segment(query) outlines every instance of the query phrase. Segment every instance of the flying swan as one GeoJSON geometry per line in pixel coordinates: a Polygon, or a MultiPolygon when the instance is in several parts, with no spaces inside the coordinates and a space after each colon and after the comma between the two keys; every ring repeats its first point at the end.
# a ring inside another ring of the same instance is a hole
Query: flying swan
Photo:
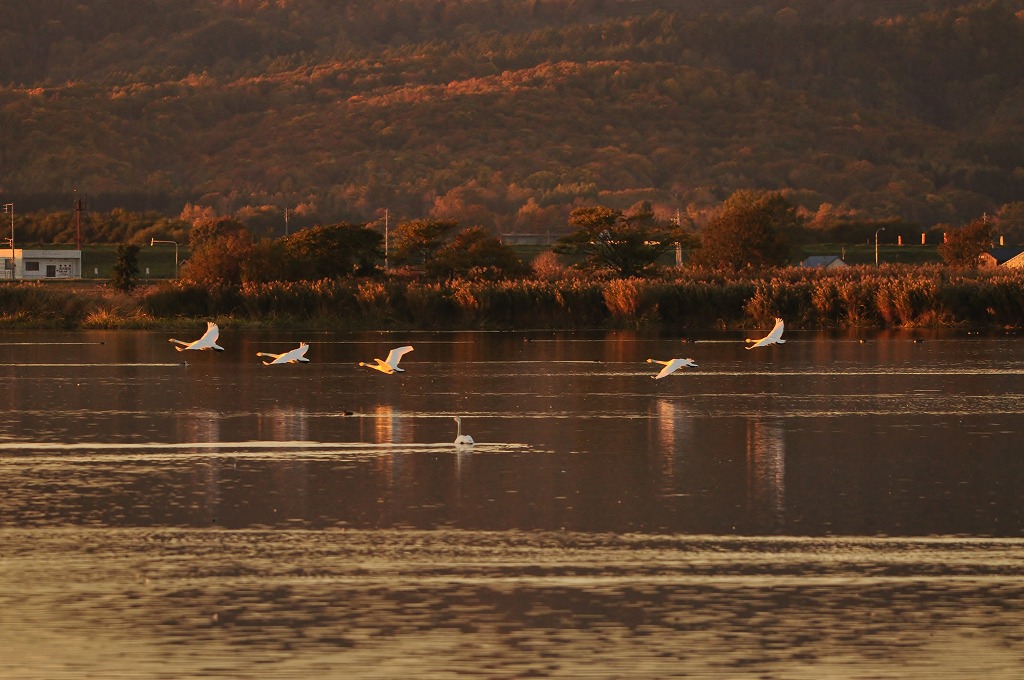
{"type": "Polygon", "coordinates": [[[457,436],[454,442],[454,444],[458,446],[463,445],[471,446],[475,444],[473,438],[469,435],[463,435],[461,427],[462,423],[462,419],[461,416],[455,416],[454,419],[457,424],[457,436]]]}
{"type": "Polygon", "coordinates": [[[375,358],[375,364],[359,362],[358,366],[368,367],[382,372],[386,374],[391,374],[404,371],[404,369],[399,368],[398,365],[402,357],[409,352],[413,351],[413,346],[406,346],[393,349],[388,353],[386,360],[375,358]]]}
{"type": "Polygon", "coordinates": [[[304,356],[308,350],[308,344],[301,341],[299,347],[284,353],[278,354],[260,352],[256,353],[258,357],[272,357],[274,361],[263,361],[264,365],[280,364],[295,363],[299,362],[308,363],[309,359],[304,356]]]}
{"type": "Polygon", "coordinates": [[[689,357],[684,359],[674,359],[665,361],[661,360],[647,359],[647,363],[656,363],[665,366],[656,376],[650,376],[654,379],[661,379],[673,373],[684,366],[691,367],[697,367],[697,364],[689,357]]]}
{"type": "Polygon", "coordinates": [[[171,338],[168,341],[176,344],[176,351],[193,350],[207,350],[212,349],[218,351],[224,351],[224,348],[216,344],[219,334],[219,328],[214,322],[207,322],[207,329],[203,336],[191,343],[171,338]]]}
{"type": "Polygon", "coordinates": [[[755,344],[745,348],[749,350],[756,347],[765,346],[773,344],[784,344],[786,341],[781,338],[784,328],[784,324],[783,319],[776,317],[774,327],[769,334],[760,340],[746,338],[746,342],[755,344]]]}

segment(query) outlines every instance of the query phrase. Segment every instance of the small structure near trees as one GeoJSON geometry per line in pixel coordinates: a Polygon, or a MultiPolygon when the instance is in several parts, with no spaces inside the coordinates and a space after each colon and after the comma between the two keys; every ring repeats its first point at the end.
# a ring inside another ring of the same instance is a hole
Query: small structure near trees
{"type": "Polygon", "coordinates": [[[847,263],[838,255],[817,255],[810,256],[801,262],[801,267],[805,268],[828,269],[835,269],[848,267],[847,263]]]}
{"type": "Polygon", "coordinates": [[[1003,247],[992,249],[982,253],[978,257],[978,266],[981,268],[993,268],[997,267],[1018,268],[1024,268],[1024,247],[1003,247]]]}

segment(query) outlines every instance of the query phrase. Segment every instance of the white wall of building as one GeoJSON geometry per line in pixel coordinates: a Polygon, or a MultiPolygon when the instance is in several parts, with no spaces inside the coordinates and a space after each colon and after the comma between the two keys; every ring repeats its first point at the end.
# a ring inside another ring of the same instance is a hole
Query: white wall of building
{"type": "Polygon", "coordinates": [[[11,269],[11,251],[0,249],[0,278],[26,280],[65,279],[76,279],[82,277],[81,250],[30,250],[14,249],[13,273],[11,269]]]}

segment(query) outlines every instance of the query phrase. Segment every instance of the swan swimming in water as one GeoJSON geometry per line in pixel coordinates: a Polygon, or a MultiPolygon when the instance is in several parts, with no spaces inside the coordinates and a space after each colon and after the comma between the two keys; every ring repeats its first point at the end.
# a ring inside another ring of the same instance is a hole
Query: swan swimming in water
{"type": "Polygon", "coordinates": [[[454,419],[457,424],[457,436],[454,442],[455,445],[464,445],[471,446],[475,444],[473,438],[469,435],[464,435],[461,428],[462,422],[461,416],[455,416],[454,419]]]}
{"type": "Polygon", "coordinates": [[[784,344],[786,341],[781,338],[784,328],[784,324],[783,319],[776,317],[774,327],[769,334],[760,340],[746,338],[746,342],[750,342],[755,344],[745,348],[749,350],[756,347],[765,346],[773,344],[784,344]]]}
{"type": "Polygon", "coordinates": [[[656,376],[650,376],[654,379],[661,379],[673,373],[683,366],[692,367],[697,367],[697,364],[689,357],[684,359],[674,359],[665,361],[661,360],[647,359],[647,363],[656,363],[665,366],[656,376]]]}
{"type": "Polygon", "coordinates": [[[382,372],[386,374],[392,374],[396,372],[402,372],[405,370],[398,367],[401,358],[407,353],[413,351],[413,346],[405,346],[390,350],[385,361],[375,357],[375,364],[359,362],[359,366],[371,368],[382,372]]]}
{"type": "Polygon", "coordinates": [[[299,347],[284,353],[278,354],[260,352],[256,353],[258,357],[273,357],[273,361],[263,361],[264,365],[295,363],[299,362],[306,363],[310,361],[305,355],[309,348],[308,344],[301,341],[299,347]]]}
{"type": "Polygon", "coordinates": [[[214,322],[207,322],[207,330],[199,339],[190,343],[172,338],[168,341],[176,344],[176,351],[195,350],[207,350],[212,349],[218,351],[224,351],[224,348],[216,344],[219,334],[219,328],[214,322]]]}

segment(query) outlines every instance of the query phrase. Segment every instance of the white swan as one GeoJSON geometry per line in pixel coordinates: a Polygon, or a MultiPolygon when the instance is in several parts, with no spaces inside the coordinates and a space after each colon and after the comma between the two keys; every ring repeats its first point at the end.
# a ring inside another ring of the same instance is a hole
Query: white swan
{"type": "Polygon", "coordinates": [[[208,322],[206,331],[201,338],[191,343],[171,338],[170,337],[169,342],[176,343],[176,351],[193,350],[207,350],[212,349],[218,351],[224,351],[224,348],[216,344],[219,334],[219,328],[214,322],[208,322]]]}
{"type": "Polygon", "coordinates": [[[390,350],[385,361],[375,357],[375,364],[359,362],[358,366],[368,367],[382,372],[386,374],[391,374],[404,371],[404,369],[399,368],[398,365],[402,357],[407,353],[413,351],[413,346],[405,346],[390,350]]]}
{"type": "Polygon", "coordinates": [[[775,325],[769,334],[760,340],[746,338],[746,342],[755,343],[745,349],[749,350],[756,347],[765,346],[773,344],[784,344],[786,341],[781,338],[784,328],[784,324],[783,319],[777,317],[775,320],[775,325]]]}
{"type": "Polygon", "coordinates": [[[469,435],[463,435],[461,427],[462,423],[461,416],[455,416],[454,419],[457,424],[457,436],[454,442],[455,445],[459,446],[464,445],[471,446],[475,444],[473,438],[469,435]]]}
{"type": "Polygon", "coordinates": [[[295,363],[299,362],[308,363],[309,359],[304,357],[308,349],[308,344],[301,341],[299,347],[284,353],[278,354],[260,352],[256,353],[258,357],[272,357],[274,361],[263,361],[264,365],[295,363]]]}
{"type": "Polygon", "coordinates": [[[697,364],[690,358],[674,359],[665,361],[661,360],[647,359],[647,363],[656,363],[665,366],[656,376],[650,376],[654,379],[661,379],[673,373],[683,366],[692,367],[697,367],[697,364]]]}

